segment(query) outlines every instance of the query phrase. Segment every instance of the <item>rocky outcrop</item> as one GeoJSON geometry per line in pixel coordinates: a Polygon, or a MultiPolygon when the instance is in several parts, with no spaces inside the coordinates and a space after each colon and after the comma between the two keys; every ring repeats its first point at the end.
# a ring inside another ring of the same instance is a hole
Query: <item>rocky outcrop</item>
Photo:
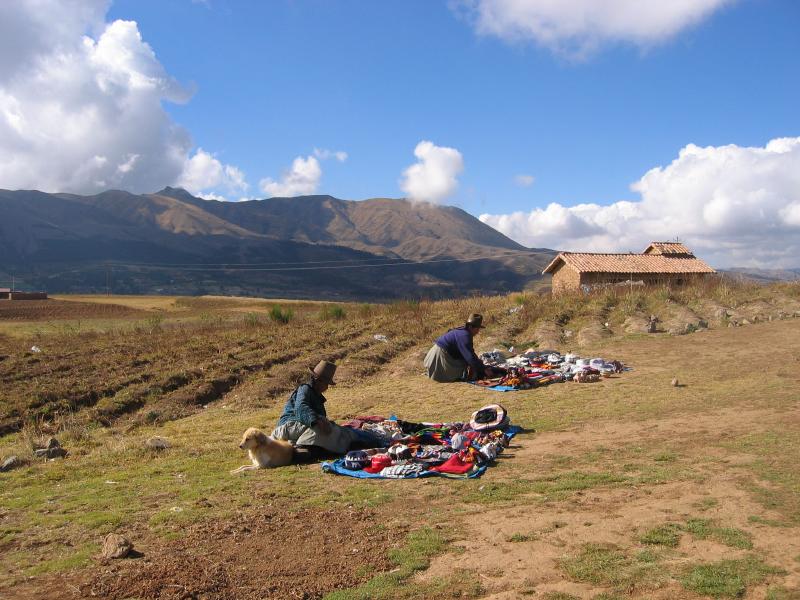
{"type": "Polygon", "coordinates": [[[578,345],[582,347],[594,345],[612,335],[610,330],[603,325],[605,324],[598,322],[593,322],[580,329],[577,335],[577,339],[578,345]]]}
{"type": "Polygon", "coordinates": [[[702,329],[708,328],[708,322],[686,306],[680,305],[673,305],[670,316],[663,322],[663,328],[669,333],[673,335],[681,335],[693,332],[702,329]]]}
{"type": "Polygon", "coordinates": [[[534,337],[540,349],[556,349],[560,347],[562,343],[562,329],[560,325],[553,321],[540,321],[536,326],[534,330],[534,337]]]}

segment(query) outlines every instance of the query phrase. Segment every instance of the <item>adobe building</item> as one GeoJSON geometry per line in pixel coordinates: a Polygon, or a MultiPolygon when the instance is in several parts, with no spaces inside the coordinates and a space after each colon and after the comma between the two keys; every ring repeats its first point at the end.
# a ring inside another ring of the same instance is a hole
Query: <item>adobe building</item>
{"type": "Polygon", "coordinates": [[[562,252],[544,269],[543,274],[552,273],[552,293],[557,293],[594,287],[617,284],[625,282],[641,282],[646,285],[659,284],[681,285],[690,280],[704,277],[717,272],[695,256],[683,243],[671,242],[653,242],[640,254],[611,254],[562,252]]]}
{"type": "Polygon", "coordinates": [[[10,288],[0,288],[0,300],[37,300],[48,299],[48,296],[46,292],[26,292],[17,290],[13,290],[10,288]]]}
{"type": "Polygon", "coordinates": [[[45,300],[49,298],[47,292],[30,292],[16,291],[17,290],[9,292],[9,300],[45,300]]]}

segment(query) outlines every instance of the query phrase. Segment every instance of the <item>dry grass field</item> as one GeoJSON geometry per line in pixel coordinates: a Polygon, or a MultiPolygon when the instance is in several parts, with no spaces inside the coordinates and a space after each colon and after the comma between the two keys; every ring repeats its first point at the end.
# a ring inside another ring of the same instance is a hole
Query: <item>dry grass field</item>
{"type": "Polygon", "coordinates": [[[61,298],[49,302],[80,304],[80,327],[63,328],[45,307],[41,320],[0,317],[0,457],[16,455],[26,464],[0,476],[0,598],[527,598],[766,598],[773,600],[800,598],[800,317],[800,288],[796,285],[764,287],[724,284],[681,290],[624,290],[555,298],[530,294],[453,301],[360,305],[215,298],[61,298]],[[481,405],[500,400],[523,431],[480,480],[363,481],[323,474],[316,463],[230,476],[246,460],[236,443],[246,426],[272,427],[289,391],[319,357],[337,360],[339,385],[327,392],[330,414],[337,419],[358,414],[395,414],[408,420],[464,420],[481,405]],[[476,340],[478,350],[535,344],[622,360],[634,370],[594,384],[567,383],[502,394],[463,384],[436,384],[421,375],[421,358],[435,336],[476,310],[486,315],[487,326],[476,340]],[[97,558],[104,535],[113,531],[131,538],[139,555],[119,562],[97,558]],[[51,461],[34,458],[31,448],[51,434],[57,436],[70,455],[51,461]],[[169,439],[172,447],[161,452],[145,448],[144,441],[155,434],[169,439]],[[659,316],[659,333],[644,334],[641,323],[651,314],[659,316]]]}

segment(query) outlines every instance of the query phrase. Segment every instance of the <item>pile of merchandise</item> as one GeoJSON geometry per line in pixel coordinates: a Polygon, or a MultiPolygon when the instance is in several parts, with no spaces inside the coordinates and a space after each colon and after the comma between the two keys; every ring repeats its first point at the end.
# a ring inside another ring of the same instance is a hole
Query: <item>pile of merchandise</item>
{"type": "Polygon", "coordinates": [[[485,364],[505,373],[501,376],[476,381],[471,383],[499,391],[509,391],[534,388],[552,383],[571,381],[582,383],[590,383],[630,369],[617,360],[608,361],[602,358],[587,359],[571,353],[563,355],[557,352],[548,350],[541,351],[530,349],[520,355],[496,349],[490,352],[483,353],[480,358],[485,364]]]}
{"type": "Polygon", "coordinates": [[[342,459],[322,463],[322,469],[326,472],[360,478],[382,478],[401,479],[431,476],[443,476],[453,478],[472,478],[480,476],[493,461],[508,447],[510,439],[521,429],[511,425],[506,409],[497,403],[483,407],[475,412],[468,423],[416,423],[400,420],[395,417],[387,419],[375,416],[357,417],[344,425],[369,430],[384,438],[387,447],[351,451],[342,459]]]}

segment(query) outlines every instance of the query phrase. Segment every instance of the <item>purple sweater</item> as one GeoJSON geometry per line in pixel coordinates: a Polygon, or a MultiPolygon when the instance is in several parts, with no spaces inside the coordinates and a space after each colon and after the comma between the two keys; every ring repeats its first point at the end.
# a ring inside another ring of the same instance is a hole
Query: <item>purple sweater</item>
{"type": "Polygon", "coordinates": [[[472,367],[479,379],[484,376],[484,366],[481,360],[477,356],[474,351],[472,337],[465,327],[460,327],[450,330],[436,340],[436,344],[445,351],[448,355],[457,360],[462,360],[467,364],[472,367]]]}

